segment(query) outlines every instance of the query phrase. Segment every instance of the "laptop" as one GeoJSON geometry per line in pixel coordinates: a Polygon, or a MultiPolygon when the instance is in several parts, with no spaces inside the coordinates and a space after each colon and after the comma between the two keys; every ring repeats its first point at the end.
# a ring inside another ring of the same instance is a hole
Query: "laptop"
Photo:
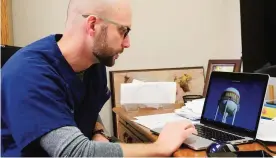
{"type": "MultiPolygon", "coordinates": [[[[201,118],[199,123],[195,124],[195,126],[198,132],[198,135],[192,135],[185,140],[183,144],[195,150],[204,150],[212,143],[217,142],[221,143],[242,144],[255,141],[265,97],[269,78],[269,75],[264,74],[248,73],[220,72],[212,72],[210,78],[201,118]]],[[[151,129],[153,133],[158,135],[161,132],[162,128],[151,129]]]]}

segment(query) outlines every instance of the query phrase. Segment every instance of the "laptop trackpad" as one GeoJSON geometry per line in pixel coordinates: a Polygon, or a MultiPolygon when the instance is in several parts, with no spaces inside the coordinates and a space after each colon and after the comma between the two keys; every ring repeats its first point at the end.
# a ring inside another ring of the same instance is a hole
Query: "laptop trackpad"
{"type": "Polygon", "coordinates": [[[184,142],[184,144],[195,150],[201,150],[206,149],[209,145],[213,143],[213,141],[194,135],[191,135],[191,136],[187,138],[184,142]]]}

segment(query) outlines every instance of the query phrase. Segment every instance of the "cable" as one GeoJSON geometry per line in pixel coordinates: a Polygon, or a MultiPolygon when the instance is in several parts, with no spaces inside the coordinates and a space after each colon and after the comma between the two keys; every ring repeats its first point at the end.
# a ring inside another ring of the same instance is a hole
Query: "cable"
{"type": "Polygon", "coordinates": [[[268,151],[274,154],[276,154],[276,151],[274,151],[268,148],[268,146],[266,144],[259,140],[256,141],[261,145],[268,151]]]}

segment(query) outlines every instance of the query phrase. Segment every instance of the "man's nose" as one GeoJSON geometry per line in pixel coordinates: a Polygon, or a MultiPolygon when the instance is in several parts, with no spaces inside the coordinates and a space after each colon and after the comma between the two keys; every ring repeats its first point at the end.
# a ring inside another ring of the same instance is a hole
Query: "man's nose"
{"type": "Polygon", "coordinates": [[[123,40],[122,47],[125,48],[129,48],[130,46],[130,41],[129,36],[125,36],[127,37],[123,40]]]}

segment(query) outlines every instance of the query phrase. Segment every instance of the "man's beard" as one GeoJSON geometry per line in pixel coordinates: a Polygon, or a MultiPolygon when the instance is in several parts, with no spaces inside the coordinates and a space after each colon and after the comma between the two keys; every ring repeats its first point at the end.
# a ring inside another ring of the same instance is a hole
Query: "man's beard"
{"type": "Polygon", "coordinates": [[[110,67],[114,65],[115,63],[114,59],[114,55],[111,56],[103,55],[99,53],[97,53],[93,51],[93,53],[99,61],[101,63],[105,65],[106,66],[110,67]]]}
{"type": "Polygon", "coordinates": [[[110,67],[114,65],[115,64],[115,60],[114,57],[121,52],[123,51],[121,50],[116,50],[108,46],[107,39],[107,27],[102,25],[101,32],[97,37],[96,35],[94,46],[93,52],[94,56],[98,59],[100,63],[104,64],[106,66],[110,67]]]}

